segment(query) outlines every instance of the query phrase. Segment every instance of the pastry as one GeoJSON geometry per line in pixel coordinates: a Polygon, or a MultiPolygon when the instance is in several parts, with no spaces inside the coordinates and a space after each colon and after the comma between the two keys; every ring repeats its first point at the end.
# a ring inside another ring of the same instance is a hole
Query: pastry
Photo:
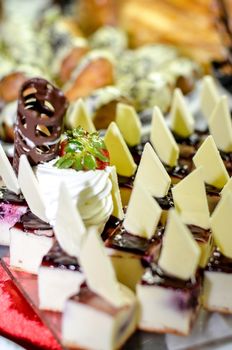
{"type": "Polygon", "coordinates": [[[102,50],[92,50],[82,58],[77,66],[72,73],[71,77],[64,87],[65,93],[69,101],[73,101],[78,98],[87,96],[96,89],[109,85],[112,85],[114,82],[114,61],[113,57],[109,52],[102,50]]]}
{"type": "Polygon", "coordinates": [[[101,241],[96,231],[93,227],[88,233],[87,237],[83,244],[80,254],[80,262],[87,280],[81,287],[79,293],[70,298],[66,303],[62,319],[62,342],[64,346],[75,348],[113,349],[120,348],[135,330],[137,323],[137,301],[134,295],[130,289],[118,283],[112,266],[107,256],[101,241]],[[104,276],[104,283],[102,283],[102,276],[104,276]]]}
{"type": "Polygon", "coordinates": [[[145,272],[141,280],[137,285],[136,291],[140,307],[140,315],[139,328],[146,331],[164,333],[172,333],[180,335],[188,335],[196,318],[199,307],[200,300],[199,299],[201,291],[201,277],[197,271],[198,263],[200,256],[200,249],[188,229],[182,222],[173,208],[169,213],[168,221],[165,230],[160,256],[157,264],[153,263],[145,272]]]}
{"type": "Polygon", "coordinates": [[[101,88],[94,91],[85,99],[87,108],[97,129],[106,129],[109,125],[111,121],[115,121],[117,108],[118,103],[124,103],[129,104],[132,102],[115,86],[108,86],[101,88]]]}

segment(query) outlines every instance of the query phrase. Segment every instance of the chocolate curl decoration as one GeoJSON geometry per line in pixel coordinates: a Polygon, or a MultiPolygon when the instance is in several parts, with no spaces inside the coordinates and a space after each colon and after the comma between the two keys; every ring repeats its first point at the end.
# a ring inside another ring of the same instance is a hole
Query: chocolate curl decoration
{"type": "Polygon", "coordinates": [[[15,149],[13,164],[15,171],[18,172],[19,160],[22,154],[26,155],[31,165],[35,165],[41,162],[46,162],[53,159],[58,155],[60,138],[62,133],[63,119],[68,105],[67,100],[62,91],[58,89],[44,79],[38,78],[32,78],[23,84],[19,94],[16,125],[15,128],[15,139],[14,143],[15,149]]]}

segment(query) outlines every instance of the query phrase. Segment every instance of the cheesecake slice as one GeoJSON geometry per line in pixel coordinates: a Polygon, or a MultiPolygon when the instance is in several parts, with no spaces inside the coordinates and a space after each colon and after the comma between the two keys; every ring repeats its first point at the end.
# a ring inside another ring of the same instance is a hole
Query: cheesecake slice
{"type": "Polygon", "coordinates": [[[209,207],[210,213],[212,213],[220,199],[220,192],[225,185],[229,179],[229,175],[223,162],[214,140],[212,134],[205,139],[205,140],[200,147],[193,158],[193,161],[196,168],[202,167],[203,179],[206,185],[206,190],[209,207]]]}
{"type": "Polygon", "coordinates": [[[54,235],[52,227],[48,224],[37,217],[29,211],[20,218],[20,219],[10,230],[10,266],[15,269],[20,270],[34,274],[37,274],[40,265],[44,255],[49,251],[52,246],[54,242],[54,235]]]}
{"type": "Polygon", "coordinates": [[[192,163],[190,158],[188,162],[182,164],[179,160],[180,150],[176,141],[174,137],[166,124],[163,116],[161,112],[158,107],[154,107],[151,128],[150,141],[156,152],[158,156],[164,165],[167,171],[170,176],[173,183],[177,183],[189,173],[192,169],[192,163]]]}
{"type": "Polygon", "coordinates": [[[199,307],[199,300],[201,289],[201,279],[197,269],[200,256],[200,249],[186,226],[182,222],[179,216],[174,209],[170,209],[168,220],[163,239],[160,255],[157,263],[151,263],[150,267],[146,270],[141,280],[137,285],[136,290],[140,308],[140,315],[139,328],[146,331],[164,333],[172,333],[180,335],[187,335],[190,331],[197,314],[199,307]]]}
{"type": "Polygon", "coordinates": [[[18,195],[13,192],[9,191],[6,187],[1,187],[0,190],[0,245],[5,245],[10,246],[10,229],[20,220],[21,216],[27,212],[28,208],[25,200],[22,194],[18,194],[18,195]]]}
{"type": "Polygon", "coordinates": [[[74,294],[78,292],[81,285],[84,280],[84,276],[77,258],[69,255],[61,248],[58,242],[55,242],[52,247],[49,251],[43,258],[42,262],[39,269],[38,280],[39,308],[45,310],[58,311],[62,311],[64,307],[65,301],[74,294]]]}
{"type": "Polygon", "coordinates": [[[205,269],[204,274],[203,304],[203,306],[210,311],[214,311],[231,314],[232,312],[231,288],[232,284],[232,252],[231,231],[232,219],[231,215],[232,205],[232,196],[231,192],[224,195],[218,204],[211,218],[211,226],[216,247],[205,269]]]}
{"type": "Polygon", "coordinates": [[[134,294],[130,289],[118,283],[113,268],[95,228],[90,229],[81,249],[80,260],[87,281],[81,287],[79,293],[70,298],[66,303],[62,319],[62,341],[64,346],[76,349],[92,349],[111,350],[120,348],[135,330],[137,323],[137,302],[134,294]]]}
{"type": "Polygon", "coordinates": [[[134,290],[137,283],[141,277],[144,271],[144,267],[141,260],[146,255],[156,255],[158,251],[154,247],[160,247],[160,239],[157,228],[159,223],[162,211],[158,204],[155,200],[141,184],[137,182],[133,189],[127,210],[123,221],[105,242],[106,247],[117,276],[117,279],[128,287],[134,290]]]}
{"type": "Polygon", "coordinates": [[[20,192],[20,189],[16,175],[4,151],[2,146],[0,144],[0,175],[3,181],[4,185],[0,187],[0,245],[10,245],[10,229],[20,218],[24,214],[25,214],[28,208],[27,204],[23,196],[20,192]]]}

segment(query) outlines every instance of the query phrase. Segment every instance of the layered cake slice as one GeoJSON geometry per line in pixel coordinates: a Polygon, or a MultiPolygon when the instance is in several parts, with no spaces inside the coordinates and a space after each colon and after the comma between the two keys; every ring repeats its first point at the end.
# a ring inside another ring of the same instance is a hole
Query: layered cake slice
{"type": "Polygon", "coordinates": [[[173,134],[180,149],[179,162],[188,164],[191,163],[191,158],[195,153],[197,148],[201,141],[200,137],[195,131],[195,122],[193,117],[189,109],[182,93],[180,89],[175,89],[172,102],[170,114],[170,127],[173,134]]]}
{"type": "Polygon", "coordinates": [[[133,289],[143,273],[144,269],[141,259],[145,257],[148,259],[154,259],[153,255],[157,255],[161,242],[160,231],[162,234],[162,227],[157,228],[162,211],[158,204],[150,194],[140,183],[136,183],[133,189],[124,220],[113,232],[109,238],[105,241],[105,245],[108,249],[108,254],[110,257],[116,273],[118,280],[130,288],[133,289]]]}
{"type": "Polygon", "coordinates": [[[67,111],[66,118],[66,124],[67,124],[69,128],[73,129],[78,127],[79,126],[80,126],[85,130],[90,133],[96,131],[95,127],[89,113],[88,114],[87,108],[85,103],[82,99],[78,99],[78,100],[71,103],[67,111]]]}
{"type": "Polygon", "coordinates": [[[196,168],[202,167],[203,175],[203,179],[206,185],[206,190],[209,206],[210,213],[212,212],[220,199],[220,191],[225,185],[229,179],[229,175],[226,169],[221,157],[214,140],[210,134],[205,140],[202,144],[193,158],[193,161],[196,168]]]}
{"type": "Polygon", "coordinates": [[[208,121],[209,129],[210,134],[212,135],[214,139],[223,161],[228,172],[231,177],[232,173],[232,125],[230,112],[228,102],[227,96],[221,96],[216,104],[211,116],[208,121]]]}
{"type": "Polygon", "coordinates": [[[136,170],[137,166],[127,145],[116,123],[112,122],[109,126],[106,132],[104,139],[107,148],[109,152],[110,160],[110,165],[114,165],[116,167],[117,173],[119,177],[119,184],[123,206],[126,206],[128,203],[133,185],[134,177],[136,170]]]}
{"type": "Polygon", "coordinates": [[[182,222],[175,210],[171,208],[169,215],[167,224],[164,235],[163,242],[158,264],[154,263],[146,270],[136,289],[140,307],[140,315],[139,328],[146,331],[165,333],[174,333],[180,335],[188,335],[196,317],[199,306],[199,300],[201,289],[201,279],[197,269],[200,256],[200,249],[193,237],[190,231],[182,222]]]}
{"type": "Polygon", "coordinates": [[[164,165],[167,171],[171,177],[173,183],[177,183],[179,181],[188,174],[191,170],[191,163],[182,165],[178,163],[180,151],[178,146],[172,134],[167,125],[161,112],[158,107],[154,107],[152,122],[151,128],[150,141],[156,152],[158,156],[164,165]]]}
{"type": "Polygon", "coordinates": [[[10,245],[10,229],[20,218],[24,214],[25,214],[28,208],[25,200],[23,196],[20,192],[20,189],[17,178],[11,165],[1,145],[0,146],[0,175],[2,179],[5,186],[0,187],[0,245],[10,245]]]}
{"type": "Polygon", "coordinates": [[[22,192],[28,204],[30,211],[23,215],[19,221],[10,229],[10,263],[11,267],[25,271],[30,273],[37,274],[41,262],[43,257],[51,248],[54,242],[54,236],[52,227],[48,223],[45,213],[45,207],[41,198],[37,181],[25,155],[22,155],[20,159],[18,179],[22,192]]]}
{"type": "Polygon", "coordinates": [[[110,260],[107,256],[101,241],[95,229],[91,228],[83,244],[80,255],[80,262],[87,280],[81,287],[79,293],[75,295],[66,302],[62,320],[62,339],[63,345],[75,349],[83,348],[88,349],[92,349],[111,350],[120,348],[135,330],[137,323],[137,301],[134,294],[126,287],[118,283],[112,266],[110,260]]]}
{"type": "Polygon", "coordinates": [[[135,185],[140,182],[148,192],[156,199],[162,210],[161,222],[165,225],[168,210],[174,205],[170,188],[171,184],[171,179],[167,172],[165,168],[156,154],[150,143],[146,143],[143,151],[140,163],[138,167],[134,182],[134,186],[135,185]]]}
{"type": "Polygon", "coordinates": [[[201,250],[201,255],[199,263],[200,267],[204,268],[206,265],[213,248],[213,243],[212,236],[210,228],[210,218],[208,205],[205,187],[202,174],[202,167],[196,169],[182,180],[176,185],[172,189],[173,198],[176,210],[178,211],[182,220],[188,227],[199,246],[201,250]]]}
{"type": "Polygon", "coordinates": [[[83,273],[79,263],[78,257],[80,252],[81,243],[86,231],[84,224],[79,213],[73,203],[70,195],[66,186],[62,183],[60,190],[58,207],[54,229],[57,241],[43,258],[42,263],[39,269],[38,280],[39,306],[42,309],[57,311],[62,311],[64,307],[65,302],[70,296],[79,291],[80,286],[84,279],[83,273]]]}
{"type": "Polygon", "coordinates": [[[216,85],[212,77],[210,76],[205,76],[202,81],[202,84],[200,96],[200,108],[203,115],[206,120],[208,121],[216,105],[219,100],[219,93],[216,85]]]}
{"type": "Polygon", "coordinates": [[[231,191],[224,195],[218,204],[211,218],[211,227],[216,247],[212,254],[208,264],[205,269],[204,274],[203,306],[210,311],[216,311],[224,313],[232,313],[232,297],[231,299],[232,271],[231,267],[232,265],[232,255],[231,232],[232,218],[231,214],[232,210],[232,196],[231,191]]]}

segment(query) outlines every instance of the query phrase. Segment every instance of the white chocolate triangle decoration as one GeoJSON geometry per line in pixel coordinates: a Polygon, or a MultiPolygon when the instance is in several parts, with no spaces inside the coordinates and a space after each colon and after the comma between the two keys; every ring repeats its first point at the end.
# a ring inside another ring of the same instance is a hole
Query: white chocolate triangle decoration
{"type": "Polygon", "coordinates": [[[162,210],[157,202],[141,184],[137,183],[133,188],[124,220],[123,225],[128,232],[135,235],[149,239],[155,234],[155,230],[159,222],[162,210]]]}
{"type": "Polygon", "coordinates": [[[217,90],[216,84],[211,76],[205,76],[203,79],[202,84],[200,98],[200,105],[202,113],[207,121],[210,117],[212,113],[215,106],[219,99],[219,94],[217,90]]]}
{"type": "Polygon", "coordinates": [[[104,139],[107,148],[109,152],[110,158],[110,164],[115,166],[118,174],[122,176],[126,176],[128,177],[132,176],[135,172],[137,167],[135,163],[128,147],[118,127],[115,122],[111,122],[106,132],[104,139]]]}
{"type": "Polygon", "coordinates": [[[71,104],[67,112],[67,121],[71,128],[75,128],[79,126],[80,126],[89,133],[97,131],[90,116],[88,112],[84,102],[82,99],[78,99],[77,101],[71,104]]]}
{"type": "Polygon", "coordinates": [[[179,148],[171,132],[165,122],[163,115],[158,107],[154,107],[151,128],[151,132],[150,139],[151,143],[155,150],[157,154],[163,163],[170,166],[174,166],[177,164],[177,160],[179,156],[179,148]]]}
{"type": "Polygon", "coordinates": [[[213,110],[212,114],[209,119],[208,122],[210,134],[212,135],[214,139],[218,149],[225,152],[231,152],[232,150],[232,123],[229,108],[227,96],[221,96],[214,109],[213,110]]]}
{"type": "Polygon", "coordinates": [[[21,155],[19,164],[18,179],[19,184],[22,192],[32,213],[38,217],[42,220],[46,222],[48,221],[46,215],[45,207],[37,179],[25,155],[21,155]]]}
{"type": "Polygon", "coordinates": [[[18,181],[15,173],[9,161],[1,144],[0,145],[0,175],[2,178],[7,189],[17,194],[21,193],[20,192],[20,189],[18,181]]]}
{"type": "Polygon", "coordinates": [[[192,115],[187,105],[183,95],[180,89],[176,88],[174,92],[170,115],[170,126],[172,131],[183,138],[188,137],[194,132],[194,120],[192,115]]]}
{"type": "Polygon", "coordinates": [[[115,121],[119,128],[127,144],[132,147],[140,143],[141,139],[141,129],[142,127],[141,122],[134,108],[134,107],[127,105],[128,104],[118,103],[116,113],[116,117],[115,121]]]}
{"type": "Polygon", "coordinates": [[[164,197],[167,193],[171,184],[171,179],[163,165],[150,144],[151,143],[146,143],[143,151],[141,159],[139,164],[134,182],[135,186],[138,182],[142,184],[153,197],[164,197]]]}
{"type": "Polygon", "coordinates": [[[228,193],[232,193],[232,177],[230,177],[230,178],[222,189],[220,194],[222,195],[220,196],[224,196],[228,193]]]}
{"type": "Polygon", "coordinates": [[[91,227],[88,231],[87,236],[83,243],[79,259],[85,275],[88,287],[94,292],[104,298],[113,305],[117,307],[122,306],[124,302],[122,293],[118,282],[110,259],[107,255],[100,237],[95,227],[91,227]]]}
{"type": "Polygon", "coordinates": [[[216,145],[212,136],[210,134],[205,140],[198,150],[193,158],[193,161],[196,167],[197,168],[202,167],[203,172],[203,176],[204,182],[208,184],[216,187],[222,189],[229,179],[229,176],[216,145]]]}
{"type": "Polygon", "coordinates": [[[68,189],[64,183],[61,183],[56,216],[54,228],[55,235],[61,247],[65,252],[71,256],[78,257],[81,249],[81,245],[83,238],[86,233],[86,229],[78,210],[77,206],[75,206],[69,193],[68,194],[68,189]]]}
{"type": "Polygon", "coordinates": [[[232,193],[227,193],[219,202],[214,211],[211,218],[211,227],[214,240],[216,244],[224,255],[232,259],[232,236],[231,232],[232,224],[232,193]]]}
{"type": "Polygon", "coordinates": [[[186,224],[195,225],[205,229],[209,229],[210,225],[209,218],[210,217],[207,199],[205,187],[202,172],[202,167],[196,169],[182,180],[176,185],[172,189],[173,198],[175,206],[181,217],[182,221],[186,224]]]}
{"type": "Polygon", "coordinates": [[[190,231],[187,227],[181,220],[179,216],[174,209],[170,209],[168,216],[168,219],[164,235],[162,248],[160,257],[158,263],[164,272],[180,279],[187,280],[194,276],[199,262],[201,252],[199,247],[192,235],[190,231]]]}
{"type": "Polygon", "coordinates": [[[111,166],[113,167],[110,167],[110,179],[112,184],[112,188],[111,192],[113,204],[113,210],[112,215],[116,217],[121,220],[124,218],[124,214],[122,204],[120,192],[119,188],[117,175],[115,166],[111,166]]]}

